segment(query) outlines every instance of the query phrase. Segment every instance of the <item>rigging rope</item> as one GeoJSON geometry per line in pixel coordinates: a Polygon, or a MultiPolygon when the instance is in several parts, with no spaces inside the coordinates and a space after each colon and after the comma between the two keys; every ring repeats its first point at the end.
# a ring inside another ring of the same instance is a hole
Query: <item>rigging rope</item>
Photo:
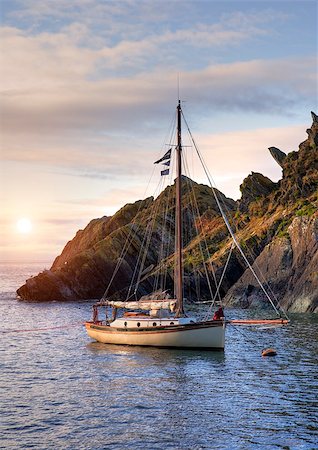
{"type": "Polygon", "coordinates": [[[146,232],[144,235],[140,248],[137,260],[127,295],[126,299],[127,301],[130,297],[131,290],[134,283],[135,276],[137,275],[138,267],[139,265],[139,270],[136,283],[135,284],[134,295],[136,295],[141,277],[141,275],[144,269],[144,264],[148,251],[153,230],[155,217],[156,217],[156,213],[158,209],[159,202],[157,202],[153,205],[154,207],[154,213],[151,221],[147,223],[146,232]]]}
{"type": "Polygon", "coordinates": [[[234,234],[227,218],[224,212],[217,195],[216,194],[215,189],[213,185],[211,180],[212,178],[207,168],[203,159],[195,142],[186,120],[183,116],[185,122],[190,136],[198,156],[203,168],[211,187],[213,194],[222,216],[224,221],[233,240],[235,244],[242,256],[248,267],[257,281],[260,287],[272,306],[278,316],[281,316],[271,298],[265,289],[259,278],[251,265],[241,247],[236,238],[235,234],[234,234]]]}
{"type": "MultiPolygon", "coordinates": [[[[105,291],[102,297],[102,301],[106,299],[110,288],[115,278],[124,259],[125,254],[126,255],[134,237],[133,233],[134,225],[137,225],[137,229],[135,232],[136,234],[141,225],[141,220],[139,224],[135,222],[138,215],[141,209],[142,201],[141,201],[136,214],[131,224],[130,230],[123,247],[121,253],[119,257],[111,278],[105,291]]],[[[170,125],[170,129],[167,134],[167,136],[171,136],[174,128],[175,128],[176,119],[175,114],[173,114],[170,125]]],[[[155,167],[154,166],[142,199],[145,198],[155,171],[155,167]]],[[[156,192],[158,188],[162,181],[163,180],[159,180],[159,182],[155,191],[156,192]]],[[[165,146],[166,139],[164,139],[161,149],[165,146]]],[[[123,292],[126,288],[125,288],[118,292],[123,292]]],[[[154,198],[156,195],[154,193],[154,198]]]]}
{"type": "Polygon", "coordinates": [[[214,296],[210,307],[206,315],[205,320],[209,320],[207,319],[211,316],[212,310],[212,308],[215,304],[215,300],[219,292],[219,290],[222,284],[224,276],[226,272],[234,247],[234,243],[232,243],[228,257],[222,273],[219,283],[217,287],[217,291],[214,296]]]}
{"type": "Polygon", "coordinates": [[[134,225],[136,225],[137,229],[136,231],[135,229],[135,234],[137,233],[139,226],[140,228],[140,224],[136,223],[136,219],[140,211],[143,202],[141,201],[139,205],[138,210],[131,224],[128,224],[129,230],[128,236],[127,236],[123,247],[114,270],[112,274],[112,276],[104,293],[102,297],[102,301],[106,299],[111,285],[114,280],[123,261],[124,257],[127,253],[130,246],[132,242],[133,236],[134,225]]]}
{"type": "MultiPolygon", "coordinates": [[[[191,193],[193,197],[193,203],[195,207],[198,219],[200,226],[203,239],[205,245],[205,249],[210,268],[216,288],[218,284],[217,281],[215,271],[212,263],[211,256],[208,245],[205,233],[204,232],[202,218],[200,213],[198,204],[194,189],[193,183],[189,179],[188,183],[191,187],[191,193]]],[[[202,248],[201,239],[199,241],[199,246],[202,258],[202,261],[208,285],[211,298],[213,297],[213,295],[209,277],[207,270],[206,263],[204,256],[204,253],[202,248]]],[[[194,222],[197,234],[199,237],[199,230],[196,221],[194,222]]],[[[221,303],[221,298],[219,292],[218,294],[219,299],[221,303]]],[[[188,168],[186,161],[185,163],[185,167],[188,168]]]]}
{"type": "MultiPolygon", "coordinates": [[[[201,239],[199,239],[199,247],[202,259],[202,263],[210,294],[211,298],[213,296],[212,291],[212,289],[208,273],[203,250],[202,245],[201,239]]],[[[203,226],[196,199],[193,187],[193,185],[191,185],[191,192],[193,195],[193,199],[194,205],[196,208],[197,215],[201,226],[201,230],[203,238],[205,245],[205,249],[208,255],[208,257],[210,257],[208,248],[204,232],[203,231],[203,226]]],[[[194,220],[194,224],[196,231],[196,232],[199,237],[199,228],[198,228],[196,220],[194,220]]],[[[215,275],[213,270],[214,279],[215,275]]]]}
{"type": "MultiPolygon", "coordinates": [[[[217,189],[214,188],[214,182],[193,137],[187,122],[182,111],[181,112],[194,148],[203,168],[213,193],[214,198],[227,228],[233,241],[221,276],[218,283],[217,281],[205,233],[204,232],[203,224],[193,186],[188,178],[187,183],[190,187],[190,208],[192,208],[192,212],[196,211],[199,220],[194,220],[194,228],[199,235],[199,227],[203,237],[204,249],[201,240],[199,240],[199,248],[202,256],[203,266],[212,300],[209,312],[214,305],[217,297],[221,300],[220,289],[235,245],[258,283],[263,292],[277,314],[281,316],[278,310],[251,264],[242,249],[230,224],[230,222],[225,212],[229,213],[228,208],[222,196],[219,198],[217,189]],[[216,287],[216,293],[213,295],[210,281],[207,269],[204,252],[206,252],[210,268],[216,287]]],[[[168,196],[164,196],[152,204],[153,213],[152,218],[148,223],[146,228],[146,232],[143,238],[126,299],[129,300],[133,287],[135,296],[136,295],[144,270],[145,263],[147,258],[152,236],[155,229],[157,215],[161,205],[166,199],[167,203],[164,207],[164,219],[161,227],[162,233],[158,255],[156,273],[154,279],[154,288],[158,289],[161,268],[165,267],[164,276],[161,277],[161,288],[164,289],[166,285],[168,256],[171,246],[171,233],[172,223],[170,219],[170,196],[174,188],[170,188],[168,196]],[[167,250],[165,251],[164,246],[166,240],[167,242],[167,250]]],[[[138,217],[138,223],[136,219],[139,215],[142,203],[141,201],[136,214],[132,221],[128,226],[129,231],[124,245],[109,283],[102,299],[106,299],[111,285],[115,278],[127,252],[133,241],[134,237],[142,227],[142,216],[138,217]]],[[[256,262],[254,262],[256,268],[267,285],[277,304],[282,310],[287,318],[287,314],[279,304],[279,302],[258,266],[256,262]]],[[[157,188],[162,187],[167,178],[162,176],[157,188]]],[[[154,172],[154,168],[147,187],[148,188],[154,172]]],[[[150,210],[141,212],[145,216],[150,210]]],[[[172,143],[172,130],[171,128],[170,140],[172,143]]],[[[189,225],[190,235],[193,228],[189,225]]],[[[127,289],[127,287],[116,292],[121,292],[127,289]]],[[[184,167],[188,169],[186,162],[184,162],[184,167]]],[[[172,170],[170,170],[170,181],[172,176],[172,170]]],[[[168,144],[174,147],[176,144],[168,144]]],[[[174,124],[176,119],[174,114],[174,124]]]]}
{"type": "MultiPolygon", "coordinates": [[[[152,217],[152,219],[148,225],[146,231],[138,256],[138,257],[131,283],[127,297],[127,300],[130,296],[130,293],[133,286],[135,287],[134,291],[134,295],[136,296],[139,285],[141,281],[144,270],[144,266],[148,253],[151,241],[152,236],[153,236],[156,223],[156,219],[161,206],[165,199],[164,195],[158,195],[152,217]],[[134,280],[137,274],[138,264],[139,266],[139,271],[136,282],[134,285],[134,280]]],[[[161,257],[162,259],[164,252],[163,246],[164,244],[164,233],[166,230],[167,208],[164,216],[164,222],[161,228],[162,232],[161,239],[160,252],[159,250],[158,255],[157,266],[159,263],[161,257]]],[[[175,123],[176,119],[175,114],[174,116],[170,130],[169,141],[172,141],[173,131],[175,127],[175,123]]],[[[161,187],[160,192],[162,194],[164,185],[166,181],[166,176],[161,176],[161,187]]],[[[160,274],[158,269],[155,278],[153,287],[158,286],[158,282],[160,274]]],[[[172,167],[169,168],[170,182],[172,178],[172,167]]],[[[167,207],[169,206],[169,194],[168,199],[167,207]]],[[[170,238],[168,240],[170,243],[170,238]]]]}
{"type": "Polygon", "coordinates": [[[1,333],[6,334],[11,333],[28,332],[47,331],[58,329],[65,329],[77,327],[80,325],[84,326],[86,322],[79,321],[81,322],[77,322],[69,324],[57,326],[46,327],[27,329],[17,329],[1,330],[1,333]]]}
{"type": "Polygon", "coordinates": [[[168,270],[165,261],[168,256],[171,249],[172,221],[170,217],[170,210],[172,206],[171,198],[172,199],[173,188],[171,186],[168,190],[168,195],[165,197],[166,201],[164,219],[163,225],[161,228],[162,232],[161,237],[161,241],[160,250],[158,254],[157,267],[153,289],[154,293],[158,290],[159,286],[159,278],[160,280],[160,288],[162,291],[166,290],[167,272],[168,270]],[[163,262],[163,264],[160,263],[163,262]]]}

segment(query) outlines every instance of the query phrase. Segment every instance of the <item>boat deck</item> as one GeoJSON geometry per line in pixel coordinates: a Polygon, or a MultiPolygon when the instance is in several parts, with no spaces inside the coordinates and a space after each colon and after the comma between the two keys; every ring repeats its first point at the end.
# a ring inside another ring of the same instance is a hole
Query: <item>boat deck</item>
{"type": "Polygon", "coordinates": [[[168,317],[162,318],[147,316],[136,316],[134,317],[121,317],[117,319],[110,323],[110,327],[115,328],[153,328],[165,326],[177,326],[189,324],[194,324],[197,322],[195,318],[182,318],[168,317]]]}

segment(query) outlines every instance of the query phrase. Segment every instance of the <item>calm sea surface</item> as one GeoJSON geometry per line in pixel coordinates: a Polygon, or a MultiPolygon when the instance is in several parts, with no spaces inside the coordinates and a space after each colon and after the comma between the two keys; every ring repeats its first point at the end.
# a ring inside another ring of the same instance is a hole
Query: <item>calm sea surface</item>
{"type": "MultiPolygon", "coordinates": [[[[15,290],[26,278],[44,268],[45,264],[28,264],[0,263],[1,279],[0,306],[1,317],[0,397],[0,449],[7,449],[192,449],[318,449],[318,318],[310,315],[291,316],[292,323],[289,327],[259,330],[228,327],[225,352],[184,351],[104,345],[92,342],[87,336],[81,322],[90,317],[91,302],[77,303],[27,303],[15,300],[15,290]],[[278,356],[271,358],[261,358],[261,349],[276,346],[278,356]]],[[[229,311],[228,316],[233,318],[235,311],[229,311]]]]}

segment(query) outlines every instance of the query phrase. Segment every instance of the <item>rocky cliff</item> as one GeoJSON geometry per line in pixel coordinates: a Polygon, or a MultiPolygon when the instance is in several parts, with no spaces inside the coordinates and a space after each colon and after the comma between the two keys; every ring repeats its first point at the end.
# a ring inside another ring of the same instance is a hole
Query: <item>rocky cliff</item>
{"type": "MultiPolygon", "coordinates": [[[[276,306],[282,306],[286,311],[299,312],[318,312],[318,217],[316,213],[312,217],[306,216],[295,217],[282,235],[278,235],[267,245],[256,259],[254,265],[254,269],[264,284],[269,290],[276,306]]],[[[228,292],[224,300],[225,304],[244,308],[257,307],[268,307],[269,303],[262,290],[256,281],[250,270],[246,270],[238,282],[234,284],[228,292]]]]}
{"type": "MultiPolygon", "coordinates": [[[[307,130],[308,139],[299,145],[298,151],[294,151],[279,159],[279,163],[283,169],[283,177],[277,185],[261,199],[245,201],[244,185],[247,181],[254,186],[259,187],[259,178],[252,175],[250,180],[246,179],[242,186],[242,199],[239,205],[240,210],[247,212],[249,227],[253,227],[255,235],[259,235],[258,227],[252,224],[258,215],[267,222],[269,216],[274,220],[267,225],[267,234],[270,230],[269,236],[265,239],[254,263],[253,268],[272,294],[275,302],[287,310],[297,312],[318,312],[318,152],[317,148],[318,136],[318,117],[312,112],[313,122],[311,128],[307,130]]],[[[248,268],[237,282],[231,287],[224,299],[225,303],[232,305],[238,305],[245,307],[257,307],[269,304],[248,268]]],[[[275,159],[282,154],[275,152],[275,159]]]]}
{"type": "MultiPolygon", "coordinates": [[[[297,311],[318,311],[318,154],[317,150],[318,132],[317,116],[312,113],[313,123],[307,131],[308,139],[299,145],[299,149],[286,155],[275,147],[268,148],[275,160],[283,169],[282,179],[276,184],[261,174],[252,172],[241,184],[242,199],[237,203],[218,192],[219,197],[235,230],[236,238],[252,263],[255,260],[254,269],[269,287],[275,300],[288,310],[297,311]]],[[[66,245],[61,255],[56,258],[51,268],[28,280],[16,291],[21,298],[27,300],[68,300],[92,298],[101,298],[120,259],[122,263],[113,281],[108,295],[114,297],[127,294],[130,279],[134,276],[140,248],[145,245],[144,236],[150,225],[153,229],[143,261],[145,270],[138,286],[137,296],[145,295],[153,288],[163,268],[166,269],[166,288],[173,290],[172,265],[174,250],[174,241],[167,237],[174,234],[174,209],[173,192],[176,186],[170,186],[157,198],[150,198],[125,206],[113,216],[93,220],[66,245]],[[159,254],[165,240],[166,254],[159,254]],[[122,250],[130,242],[124,257],[122,250]],[[167,220],[159,219],[163,214],[167,220]]],[[[263,306],[267,304],[261,290],[250,273],[239,251],[233,250],[230,257],[231,240],[219,212],[211,189],[207,186],[197,184],[183,176],[184,230],[184,249],[186,296],[190,300],[209,297],[207,286],[202,273],[215,271],[215,278],[220,280],[226,261],[228,265],[221,289],[226,304],[246,307],[263,306]],[[191,206],[194,193],[197,200],[195,208],[191,206]],[[205,262],[201,261],[203,242],[205,247],[204,256],[205,262]],[[199,237],[195,233],[199,229],[199,237]]]]}
{"type": "MultiPolygon", "coordinates": [[[[91,221],[84,230],[79,230],[73,240],[67,243],[61,255],[56,258],[51,268],[27,280],[25,284],[16,291],[23,300],[69,300],[101,297],[109,283],[119,260],[121,264],[108,292],[109,296],[126,295],[132,278],[135,274],[135,269],[140,263],[140,258],[144,258],[143,267],[147,270],[142,279],[138,289],[138,296],[148,293],[152,288],[164,263],[167,273],[166,288],[173,289],[174,222],[175,208],[174,195],[175,185],[167,187],[155,200],[151,197],[145,200],[126,205],[112,217],[105,217],[91,221]],[[169,240],[164,255],[159,253],[165,240],[169,240]],[[147,254],[140,257],[140,249],[147,245],[147,254]],[[147,238],[149,242],[144,241],[150,227],[153,233],[147,238]]],[[[202,230],[206,230],[213,222],[215,226],[207,238],[210,248],[218,247],[226,230],[211,189],[207,186],[197,184],[188,178],[182,177],[184,227],[183,232],[184,239],[186,266],[193,268],[193,264],[190,260],[198,257],[201,241],[196,236],[197,221],[200,220],[202,230]],[[193,195],[197,199],[194,211],[192,199],[193,195]]],[[[235,213],[236,203],[218,191],[218,196],[229,212],[235,213]]],[[[192,292],[195,281],[188,278],[190,291],[192,292]]],[[[202,280],[202,290],[205,291],[206,286],[202,280]]]]}

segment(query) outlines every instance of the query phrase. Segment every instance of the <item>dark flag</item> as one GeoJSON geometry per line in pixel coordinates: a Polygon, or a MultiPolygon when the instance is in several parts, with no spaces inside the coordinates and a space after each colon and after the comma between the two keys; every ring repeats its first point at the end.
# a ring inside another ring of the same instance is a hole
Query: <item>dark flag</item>
{"type": "Polygon", "coordinates": [[[169,169],[164,169],[166,170],[161,171],[161,176],[168,175],[169,173],[169,169]]]}
{"type": "Polygon", "coordinates": [[[170,166],[170,162],[171,162],[169,159],[168,161],[161,163],[164,165],[169,167],[170,166]]]}
{"type": "Polygon", "coordinates": [[[155,162],[153,163],[156,164],[157,164],[168,159],[170,159],[171,155],[172,148],[170,148],[163,157],[158,160],[155,162]]]}

